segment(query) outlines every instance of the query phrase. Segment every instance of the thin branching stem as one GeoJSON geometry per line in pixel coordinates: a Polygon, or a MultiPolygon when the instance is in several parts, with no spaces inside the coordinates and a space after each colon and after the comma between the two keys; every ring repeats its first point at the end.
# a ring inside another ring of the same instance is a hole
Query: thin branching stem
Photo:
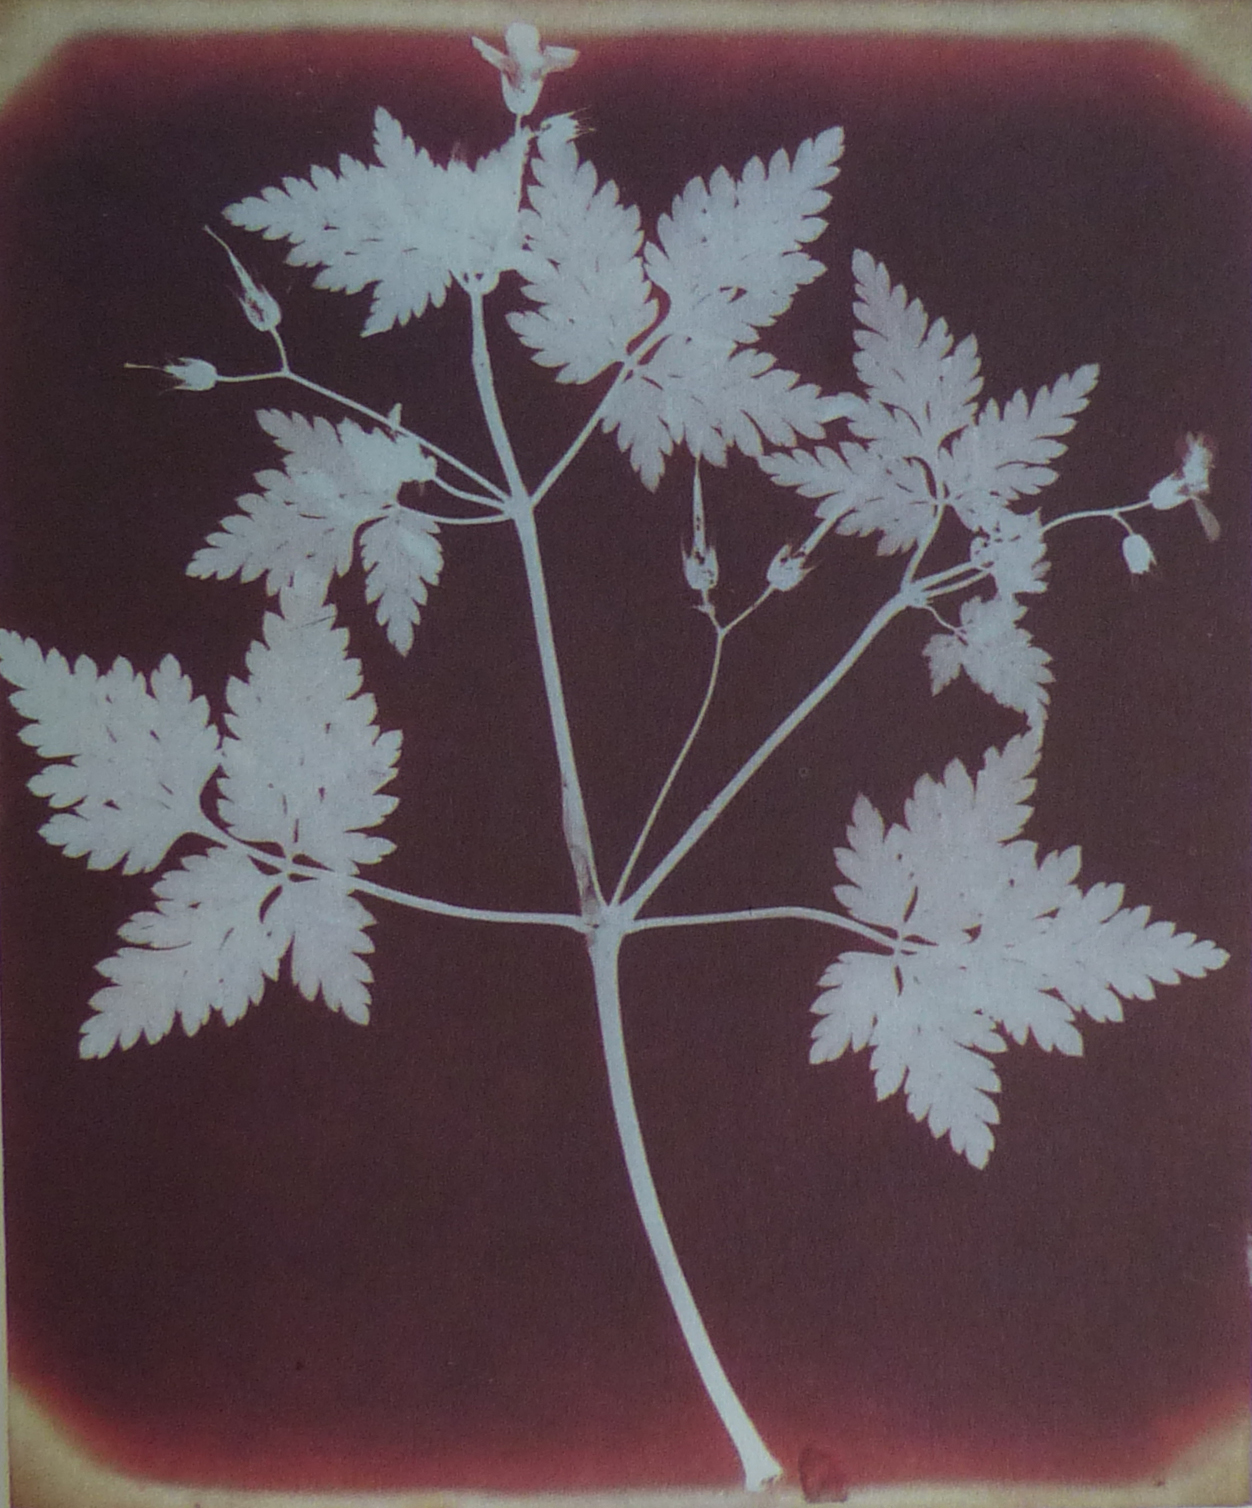
{"type": "Polygon", "coordinates": [[[462,526],[493,525],[508,522],[508,514],[496,513],[466,517],[433,514],[424,509],[411,509],[409,510],[434,523],[447,526],[462,526]]]}
{"type": "Polygon", "coordinates": [[[1135,503],[1111,508],[1075,511],[1061,515],[1045,524],[1041,532],[1045,534],[1063,525],[1079,520],[1097,518],[1107,518],[1116,522],[1129,531],[1123,520],[1122,515],[1153,506],[1150,500],[1145,500],[1135,503]]]}
{"type": "Polygon", "coordinates": [[[924,605],[929,606],[930,602],[938,598],[956,594],[966,590],[980,581],[986,579],[992,574],[989,568],[980,567],[968,563],[963,569],[967,573],[960,575],[940,573],[940,576],[949,576],[946,580],[935,578],[925,578],[916,584],[918,589],[924,591],[924,605]]]}
{"type": "Polygon", "coordinates": [[[858,637],[833,668],[772,732],[706,806],[648,876],[626,900],[633,914],[637,913],[673,870],[712,826],[742,789],[773,754],[841,682],[883,630],[902,612],[913,605],[913,594],[904,586],[875,612],[858,637]]]}
{"type": "Polygon", "coordinates": [[[629,363],[622,363],[611,384],[577,435],[540,483],[532,494],[532,505],[537,506],[577,457],[598,426],[612,397],[633,369],[629,363]]]}
{"type": "Polygon", "coordinates": [[[394,433],[415,439],[427,453],[451,465],[472,482],[490,494],[492,498],[475,498],[467,493],[463,495],[485,506],[496,506],[495,500],[503,501],[507,496],[506,492],[455,456],[406,426],[395,421],[371,407],[289,370],[282,374],[294,383],[374,420],[394,433]]]}
{"type": "MultiPolygon", "coordinates": [[[[483,496],[458,487],[437,475],[430,480],[446,494],[481,506],[492,508],[496,511],[490,521],[508,516],[499,508],[499,503],[495,499],[483,496]]],[[[471,522],[484,521],[476,518],[471,522]]]]}
{"type": "Polygon", "coordinates": [[[768,584],[756,599],[725,625],[721,625],[710,615],[716,634],[714,652],[705,691],[692,725],[676,757],[656,798],[624,868],[612,898],[613,904],[617,904],[624,895],[631,876],[663,806],[700,732],[714,697],[726,640],[732,632],[748,620],[777,590],[768,584]]]}
{"type": "Polygon", "coordinates": [[[299,876],[304,879],[335,879],[351,891],[366,894],[405,907],[444,917],[489,923],[559,927],[582,933],[587,933],[587,924],[581,916],[570,913],[533,912],[468,906],[424,896],[382,885],[356,874],[344,873],[299,860],[289,860],[241,839],[204,816],[194,833],[215,844],[245,853],[257,863],[273,869],[276,874],[299,876]]]}
{"type": "Polygon", "coordinates": [[[593,915],[602,907],[603,901],[588,818],[572,739],[535,518],[530,509],[522,510],[514,519],[524,562],[550,720],[560,775],[563,831],[584,915],[593,915]]]}
{"type": "Polygon", "coordinates": [[[432,481],[448,494],[482,506],[497,509],[508,494],[453,455],[410,428],[357,400],[296,373],[286,364],[284,351],[284,364],[273,370],[258,373],[236,374],[216,373],[215,385],[239,385],[275,381],[287,381],[334,401],[338,404],[373,420],[394,434],[416,439],[424,451],[452,466],[491,496],[483,496],[460,489],[436,476],[432,481]]]}
{"type": "Polygon", "coordinates": [[[724,637],[739,627],[758,611],[776,592],[776,588],[771,584],[765,587],[755,600],[746,607],[725,625],[722,631],[724,637]]]}
{"type": "Polygon", "coordinates": [[[799,920],[831,926],[854,933],[889,950],[896,946],[898,939],[853,918],[819,908],[796,905],[784,905],[731,911],[635,919],[631,926],[631,933],[650,930],[719,925],[742,922],[799,920]]]}
{"type": "MultiPolygon", "coordinates": [[[[358,876],[344,877],[349,889],[403,906],[445,917],[490,923],[555,927],[586,934],[589,926],[581,916],[573,913],[517,911],[474,907],[445,902],[384,886],[358,876]]],[[[292,871],[312,876],[323,872],[309,866],[292,865],[292,871]]]]}
{"type": "Polygon", "coordinates": [[[941,502],[936,501],[934,515],[925,532],[919,540],[902,578],[902,587],[912,583],[915,578],[921,562],[934,540],[940,527],[946,506],[941,502]]]}
{"type": "Polygon", "coordinates": [[[670,332],[667,328],[669,320],[668,314],[646,336],[638,348],[621,363],[609,387],[577,435],[540,483],[532,494],[532,503],[537,506],[577,457],[601,421],[604,413],[617,389],[632,375],[639,370],[646,359],[651,356],[670,332]]]}
{"type": "Polygon", "coordinates": [[[632,874],[662,808],[699,734],[714,697],[721,665],[724,645],[729,629],[715,625],[715,643],[704,694],[687,735],[674,760],[656,797],[624,867],[612,897],[612,904],[617,904],[625,892],[632,874]]]}

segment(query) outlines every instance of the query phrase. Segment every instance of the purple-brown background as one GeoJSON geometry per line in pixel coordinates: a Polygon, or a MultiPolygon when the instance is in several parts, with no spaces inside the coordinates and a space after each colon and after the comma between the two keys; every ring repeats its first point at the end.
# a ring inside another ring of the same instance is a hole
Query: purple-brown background
{"type": "MultiPolygon", "coordinates": [[[[1109,1475],[1149,1470],[1243,1397],[1247,1363],[1248,143],[1246,115],[1196,85],[1167,53],[1133,47],[819,38],[592,40],[543,103],[580,113],[586,150],[651,222],[687,180],[843,123],[849,144],[820,256],[832,271],[800,296],[770,348],[831,391],[851,382],[850,251],[866,247],[959,334],[977,333],[995,396],[1098,360],[1104,372],[1046,511],[1131,502],[1174,463],[1178,436],[1201,428],[1217,439],[1221,544],[1207,547],[1189,510],[1149,519],[1160,570],[1132,581],[1109,523],[1054,534],[1051,590],[1030,617],[1058,675],[1033,835],[1048,848],[1083,842],[1085,880],[1125,880],[1130,898],[1232,950],[1224,972],[1127,1009],[1127,1026],[1090,1027],[1081,1061],[1017,1049],[1002,1059],[1004,1121],[989,1169],[976,1174],[892,1101],[877,1107],[865,1059],[807,1067],[808,1009],[838,936],[797,922],[650,936],[626,947],[627,1035],[659,1191],[712,1335],[761,1430],[792,1467],[806,1442],[833,1452],[847,1477],[1109,1475]]],[[[373,1024],[362,1030],[278,987],[239,1024],[80,1064],[76,1033],[121,920],[147,902],[149,879],[93,875],[41,843],[30,756],[6,707],[2,924],[9,1303],[17,1375],[119,1464],[141,1472],[246,1485],[559,1487],[733,1482],[735,1460],[681,1345],[632,1206],[608,1109],[584,955],[573,936],[476,926],[377,907],[373,1024]]],[[[0,554],[5,623],[67,652],[149,668],[172,651],[216,707],[259,626],[260,588],[188,581],[184,563],[274,451],[250,416],[257,405],[320,411],[278,388],[183,394],[122,364],[195,355],[242,372],[270,359],[236,308],[225,257],[202,231],[230,201],[346,152],[368,157],[373,107],[384,103],[435,156],[487,149],[505,128],[496,79],[460,39],[397,34],[87,41],[66,48],[0,119],[0,554]]],[[[336,589],[387,726],[406,730],[386,883],[472,904],[562,909],[573,903],[532,633],[515,549],[502,528],[445,534],[450,561],[405,662],[364,611],[356,574],[336,589]]],[[[710,645],[679,572],[690,461],[677,460],[652,498],[603,436],[545,505],[542,523],[579,752],[604,870],[619,866],[698,701],[710,645]]],[[[915,778],[1010,735],[1016,721],[963,684],[932,701],[920,652],[930,623],[899,623],[830,706],[785,747],[658,896],[653,910],[826,902],[851,802],[862,790],[894,817],[915,778]]],[[[280,300],[298,369],[409,421],[485,469],[493,465],[472,401],[462,298],[408,328],[362,342],[363,299],[315,293],[275,246],[231,233],[238,252],[280,300]]],[[[730,644],[723,692],[657,839],[656,853],[850,640],[899,568],[845,542],[801,590],[770,605],[730,644]]],[[[729,606],[750,600],[777,545],[806,530],[807,507],[741,460],[705,479],[729,606]]],[[[527,476],[542,474],[599,392],[557,387],[507,339],[496,297],[500,386],[527,476]]]]}

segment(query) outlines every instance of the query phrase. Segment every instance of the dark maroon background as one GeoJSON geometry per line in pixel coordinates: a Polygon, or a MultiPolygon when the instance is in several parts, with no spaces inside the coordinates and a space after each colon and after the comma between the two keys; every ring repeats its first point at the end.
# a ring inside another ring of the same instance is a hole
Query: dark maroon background
{"type": "MultiPolygon", "coordinates": [[[[1096,360],[1104,372],[1047,511],[1132,501],[1173,464],[1177,437],[1201,427],[1220,443],[1214,504],[1227,533],[1209,548],[1188,509],[1148,520],[1160,571],[1132,581],[1108,523],[1054,534],[1052,588],[1031,619],[1058,672],[1034,837],[1085,846],[1085,880],[1125,880],[1130,898],[1232,950],[1224,972],[1128,1008],[1127,1026],[1090,1026],[1082,1061],[1019,1048],[1002,1059],[1004,1122],[989,1169],[977,1174],[891,1102],[877,1107],[865,1057],[808,1068],[809,1003],[840,938],[799,922],[650,936],[627,945],[627,1033],[660,1194],[712,1336],[764,1435],[792,1467],[807,1442],[835,1452],[853,1482],[940,1474],[1109,1476],[1150,1469],[1244,1397],[1247,1354],[1248,139],[1246,115],[1192,81],[1166,53],[1124,46],[651,37],[587,42],[577,68],[552,80],[545,105],[580,112],[590,154],[651,219],[687,180],[842,122],[849,146],[821,256],[833,270],[801,295],[771,348],[832,391],[850,381],[850,252],[867,247],[960,334],[975,331],[1000,398],[1096,360]]],[[[239,1024],[80,1064],[77,1032],[119,922],[146,902],[150,878],[91,875],[38,840],[31,760],[7,707],[3,890],[5,1119],[10,1317],[18,1376],[120,1465],[156,1474],[250,1485],[558,1487],[733,1482],[735,1460],[681,1345],[630,1201],[604,1088],[585,960],[574,936],[480,927],[379,907],[373,1023],[362,1030],[278,987],[239,1024]]],[[[5,622],[63,650],[150,668],[171,650],[217,705],[259,624],[260,588],[188,581],[184,563],[274,450],[250,418],[256,405],[315,408],[277,388],[182,394],[122,363],[196,356],[245,371],[270,357],[237,312],[224,256],[202,231],[230,201],[345,151],[368,155],[373,107],[382,102],[435,154],[489,147],[504,127],[495,77],[458,37],[312,34],[183,41],[100,40],[67,47],[0,121],[0,550],[5,622]]],[[[573,904],[535,654],[515,548],[502,528],[448,536],[449,566],[404,662],[363,610],[358,576],[337,587],[387,726],[406,729],[396,852],[377,879],[468,903],[538,908],[573,904]]],[[[577,738],[605,871],[619,865],[697,702],[710,646],[679,574],[689,463],[645,496],[612,443],[600,437],[544,508],[543,525],[577,738]]],[[[862,789],[894,816],[917,775],[1004,739],[1016,721],[962,683],[932,702],[919,649],[932,629],[922,618],[897,625],[837,700],[788,744],[656,899],[672,909],[825,902],[853,797],[862,789]]],[[[408,329],[360,341],[365,300],[317,294],[272,244],[231,238],[281,302],[296,365],[493,466],[471,408],[462,299],[408,329]]],[[[853,542],[731,642],[723,693],[657,840],[665,844],[851,638],[899,569],[853,542]]],[[[707,482],[728,604],[749,601],[777,544],[804,531],[807,509],[739,459],[707,482]]],[[[557,455],[599,390],[559,388],[502,340],[499,381],[528,477],[557,455]]]]}

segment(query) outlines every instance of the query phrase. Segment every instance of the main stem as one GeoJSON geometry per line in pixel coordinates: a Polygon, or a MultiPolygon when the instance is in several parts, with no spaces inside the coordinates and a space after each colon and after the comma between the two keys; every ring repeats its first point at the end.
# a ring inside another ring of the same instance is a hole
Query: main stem
{"type": "MultiPolygon", "coordinates": [[[[632,1190],[657,1266],[683,1336],[707,1392],[740,1457],[747,1488],[757,1490],[782,1475],[782,1467],[765,1446],[727,1378],[706,1331],[669,1234],[648,1163],[631,1084],[622,1027],[617,958],[631,919],[604,902],[569,722],[534,511],[537,497],[527,493],[502,415],[495,388],[480,291],[471,287],[472,365],[482,409],[499,462],[509,484],[508,512],[517,531],[527,580],[545,693],[560,775],[563,832],[578,891],[581,916],[586,928],[612,1106],[632,1190]]],[[[586,428],[567,455],[570,460],[590,429],[586,428]]]]}
{"type": "Polygon", "coordinates": [[[534,515],[527,509],[514,518],[526,572],[547,702],[560,774],[563,832],[577,886],[580,908],[584,919],[595,920],[603,906],[588,819],[574,752],[534,515]]]}
{"type": "Polygon", "coordinates": [[[740,1457],[746,1486],[755,1491],[781,1476],[782,1468],[766,1447],[725,1374],[705,1328],[670,1235],[651,1174],[631,1083],[622,1025],[617,958],[627,923],[605,904],[597,878],[594,854],[570,733],[534,516],[527,510],[514,519],[523,553],[561,781],[564,836],[579,892],[581,913],[592,929],[588,941],[604,1055],[615,1122],[635,1201],[660,1275],[685,1342],[708,1395],[740,1457]]]}
{"type": "Polygon", "coordinates": [[[690,1354],[704,1386],[740,1458],[747,1490],[758,1491],[781,1476],[783,1468],[765,1445],[727,1377],[705,1327],[675,1249],[654,1184],[641,1131],[630,1076],[622,1023],[618,962],[624,932],[608,919],[594,930],[588,944],[592,964],[598,1013],[613,1110],[631,1187],[656,1265],[690,1354]]]}

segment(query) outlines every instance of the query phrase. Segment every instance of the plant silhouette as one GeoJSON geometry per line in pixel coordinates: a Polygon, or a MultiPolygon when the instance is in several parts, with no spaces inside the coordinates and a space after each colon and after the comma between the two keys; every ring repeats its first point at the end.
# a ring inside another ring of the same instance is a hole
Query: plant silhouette
{"type": "Polygon", "coordinates": [[[639,1213],[690,1355],[737,1451],[748,1488],[762,1488],[783,1471],[738,1397],[708,1336],[654,1186],[634,1098],[623,1029],[618,963],[625,939],[656,929],[737,926],[787,917],[851,939],[821,977],[810,1057],[818,1064],[867,1048],[878,1099],[903,1091],[909,1113],[977,1170],[987,1166],[999,1117],[995,1059],[1012,1042],[1080,1055],[1079,1019],[1120,1021],[1123,1002],[1224,965],[1224,950],[1124,902],[1121,885],[1079,885],[1080,851],[1041,854],[1025,833],[1047,726],[1051,661],[1027,626],[1030,603],[1048,590],[1047,540],[1054,529],[1112,521],[1132,576],[1150,571],[1155,555],[1136,521],[1189,503],[1210,538],[1219,527],[1207,503],[1212,447],[1189,435],[1179,464],[1139,500],[1045,518],[1039,505],[1098,377],[1084,364],[1030,396],[986,400],[976,339],[957,339],[866,250],[854,255],[857,390],[831,394],[778,365],[761,342],[823,266],[806,249],[821,233],[844,146],[838,129],[685,185],[652,233],[581,153],[572,116],[535,117],[546,76],[577,59],[518,23],[500,48],[474,39],[485,65],[498,69],[512,131],[478,161],[435,162],[385,110],[375,116],[375,161],[312,167],[227,208],[228,226],[287,243],[290,264],[315,269],[314,287],[371,298],[361,334],[381,334],[451,302],[466,315],[468,360],[496,466],[490,475],[444,447],[417,415],[377,410],[302,373],[287,346],[281,307],[224,239],[244,316],[273,351],[268,366],[230,374],[198,355],[157,368],[191,393],[255,383],[272,403],[310,394],[342,411],[337,421],[272,406],[256,412],[276,455],[187,565],[193,578],[263,582],[272,601],[241,674],[226,684],[221,726],[173,656],[145,675],[122,658],[106,671],[5,631],[0,662],[28,741],[47,762],[30,787],[53,808],[42,836],[91,868],[155,873],[153,904],[125,922],[80,1036],[85,1059],[245,1015],[285,967],[301,993],[363,1026],[369,1022],[371,926],[379,906],[399,906],[491,925],[567,929],[584,940],[616,1124],[639,1213]],[[329,594],[359,566],[366,599],[396,654],[410,653],[450,549],[472,551],[479,526],[513,531],[529,597],[561,793],[562,836],[580,904],[567,912],[491,909],[392,888],[369,877],[394,847],[385,833],[402,733],[385,729],[329,594]],[[607,873],[590,820],[554,629],[537,514],[598,432],[611,435],[646,491],[673,467],[690,487],[690,513],[676,530],[674,586],[708,622],[709,666],[703,694],[620,871],[607,873]],[[923,652],[935,696],[962,675],[1023,724],[973,772],[957,759],[919,778],[894,825],[860,796],[831,865],[832,903],[676,914],[662,906],[665,884],[787,738],[826,707],[898,620],[919,613],[936,627],[923,652]],[[772,727],[659,857],[651,840],[722,687],[726,641],[858,539],[901,561],[894,585],[807,693],[772,727]],[[724,609],[714,481],[734,450],[815,507],[807,536],[777,543],[746,607],[724,609]],[[539,478],[525,478],[496,380],[487,300],[507,305],[507,325],[549,382],[596,387],[582,424],[539,478]]]}

